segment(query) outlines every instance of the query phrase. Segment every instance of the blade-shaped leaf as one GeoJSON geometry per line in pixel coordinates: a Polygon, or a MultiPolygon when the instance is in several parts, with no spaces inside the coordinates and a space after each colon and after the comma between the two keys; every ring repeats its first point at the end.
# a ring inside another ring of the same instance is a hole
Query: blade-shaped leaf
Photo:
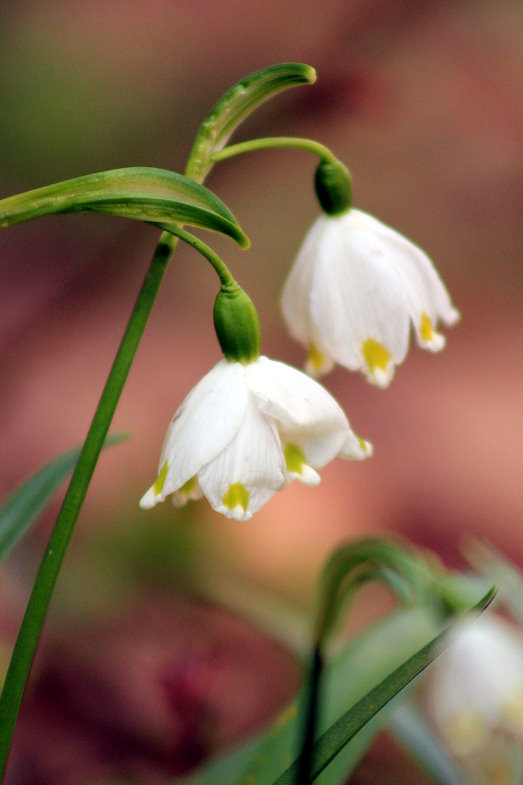
{"type": "MultiPolygon", "coordinates": [[[[448,642],[448,627],[392,672],[351,707],[314,742],[310,782],[315,781],[348,742],[354,737],[356,733],[432,662],[446,646],[448,642]]],[[[274,781],[273,785],[294,785],[299,768],[298,758],[274,781]]],[[[496,593],[492,588],[471,611],[478,614],[489,605],[496,593]]]]}
{"type": "Polygon", "coordinates": [[[101,172],[72,179],[26,192],[0,200],[0,228],[50,214],[91,211],[102,212],[152,223],[168,231],[178,223],[184,223],[222,233],[232,237],[242,247],[247,247],[250,243],[233,215],[222,201],[210,190],[182,175],[161,169],[133,167],[101,172]]]}
{"type": "Polygon", "coordinates": [[[211,158],[213,153],[223,148],[238,125],[254,110],[269,98],[291,87],[313,83],[316,79],[316,71],[310,66],[299,63],[281,63],[264,68],[245,77],[229,89],[215,105],[201,126],[192,149],[186,174],[200,183],[212,167],[211,158]]]}
{"type": "Polygon", "coordinates": [[[433,576],[420,553],[411,548],[407,549],[390,539],[371,537],[345,543],[336,549],[328,560],[322,572],[319,590],[319,605],[316,620],[313,653],[305,687],[307,696],[302,708],[303,722],[299,773],[297,771],[297,784],[309,783],[312,761],[313,742],[316,736],[320,697],[320,679],[324,666],[324,649],[334,626],[341,617],[342,608],[366,582],[378,580],[384,582],[405,602],[416,600],[418,605],[442,607],[438,595],[433,589],[433,576]]]}
{"type": "MultiPolygon", "coordinates": [[[[322,704],[319,732],[325,732],[348,708],[353,706],[390,673],[441,632],[441,625],[434,613],[418,608],[394,612],[361,634],[342,649],[325,667],[323,678],[322,704]]],[[[241,746],[233,752],[223,756],[183,781],[183,785],[244,785],[250,781],[259,785],[271,785],[290,763],[298,748],[300,725],[298,718],[298,705],[303,701],[303,689],[265,733],[241,746]]],[[[375,734],[387,718],[388,707],[367,724],[345,747],[318,781],[330,785],[344,782],[349,773],[356,765],[375,734]],[[333,772],[336,768],[340,774],[337,779],[333,772]]]]}
{"type": "MultiPolygon", "coordinates": [[[[4,560],[16,544],[24,535],[46,505],[53,494],[74,467],[82,448],[76,448],[61,455],[47,464],[28,479],[6,500],[0,509],[0,562],[4,560]]],[[[108,438],[105,443],[105,447],[121,442],[127,438],[127,434],[117,434],[108,438]]]]}

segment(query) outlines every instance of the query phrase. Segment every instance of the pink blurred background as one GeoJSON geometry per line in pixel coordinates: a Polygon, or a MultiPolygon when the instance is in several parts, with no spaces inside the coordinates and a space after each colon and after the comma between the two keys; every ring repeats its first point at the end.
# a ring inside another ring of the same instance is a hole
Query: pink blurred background
{"type": "MultiPolygon", "coordinates": [[[[364,0],[318,2],[149,2],[33,3],[4,3],[0,39],[0,194],[5,196],[71,177],[120,166],[147,165],[182,171],[197,127],[216,99],[241,76],[273,62],[300,60],[318,69],[318,83],[280,96],[256,112],[234,139],[276,134],[310,136],[330,146],[353,170],[355,203],[413,239],[431,255],[462,314],[444,352],[434,357],[413,348],[387,392],[371,388],[362,378],[337,370],[324,381],[345,409],[356,431],[375,443],[375,458],[362,464],[332,463],[316,490],[295,484],[276,496],[246,525],[222,519],[203,502],[178,512],[169,506],[146,513],[137,509],[137,501],[153,479],[166,425],[188,390],[220,358],[210,319],[217,281],[205,262],[189,249],[179,248],[170,267],[111,429],[131,431],[133,438],[103,455],[79,522],[54,604],[49,635],[104,617],[144,595],[194,591],[244,607],[252,590],[273,595],[300,609],[309,606],[320,564],[336,542],[367,532],[393,531],[431,548],[450,565],[463,565],[460,547],[466,535],[484,535],[518,563],[523,563],[521,455],[522,411],[521,293],[523,281],[519,224],[521,197],[521,11],[515,1],[443,2],[364,0]]],[[[82,441],[159,233],[151,227],[104,216],[55,216],[0,233],[0,453],[2,498],[46,461],[82,441]]],[[[213,242],[258,306],[263,330],[263,353],[300,366],[304,353],[285,334],[278,308],[279,291],[301,239],[317,212],[312,186],[314,161],[304,153],[273,150],[217,165],[207,184],[226,201],[251,239],[252,249],[242,253],[224,238],[213,242]]],[[[8,561],[0,581],[6,657],[41,552],[57,509],[56,504],[8,561]]]]}

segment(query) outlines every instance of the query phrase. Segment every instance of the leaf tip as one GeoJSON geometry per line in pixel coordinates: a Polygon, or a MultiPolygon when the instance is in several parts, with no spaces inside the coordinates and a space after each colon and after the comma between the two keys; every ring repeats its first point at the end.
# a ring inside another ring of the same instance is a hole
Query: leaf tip
{"type": "Polygon", "coordinates": [[[239,247],[243,250],[250,248],[251,243],[249,237],[242,232],[238,236],[237,240],[239,247]]]}
{"type": "Polygon", "coordinates": [[[308,84],[314,84],[317,80],[317,72],[315,68],[311,66],[305,66],[305,74],[306,80],[308,84]]]}

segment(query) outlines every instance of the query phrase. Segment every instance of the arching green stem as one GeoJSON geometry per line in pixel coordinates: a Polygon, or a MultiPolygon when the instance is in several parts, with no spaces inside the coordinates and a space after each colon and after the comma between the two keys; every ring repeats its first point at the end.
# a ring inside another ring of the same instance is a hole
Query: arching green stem
{"type": "Polygon", "coordinates": [[[234,285],[235,281],[228,268],[222,260],[213,250],[213,249],[204,242],[190,233],[180,228],[175,230],[175,235],[181,239],[200,253],[208,260],[216,272],[220,280],[221,286],[230,287],[234,285]]]}
{"type": "Polygon", "coordinates": [[[338,160],[329,148],[315,141],[306,138],[292,137],[267,137],[265,138],[255,139],[240,143],[228,146],[212,154],[212,162],[215,163],[246,153],[266,149],[289,148],[301,150],[312,153],[320,158],[322,162],[331,163],[336,163],[338,160]]]}

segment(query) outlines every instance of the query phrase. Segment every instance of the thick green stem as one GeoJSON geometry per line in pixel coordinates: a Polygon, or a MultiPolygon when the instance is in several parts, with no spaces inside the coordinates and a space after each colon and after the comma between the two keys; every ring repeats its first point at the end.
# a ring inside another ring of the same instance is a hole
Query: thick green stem
{"type": "Polygon", "coordinates": [[[228,146],[223,149],[213,153],[211,159],[213,163],[225,160],[232,157],[246,153],[265,149],[286,148],[290,148],[302,150],[310,152],[318,156],[323,162],[330,163],[337,163],[338,160],[329,148],[315,141],[306,138],[292,137],[267,137],[252,140],[228,146]]]}
{"type": "Polygon", "coordinates": [[[323,669],[323,658],[320,643],[314,649],[307,681],[306,694],[304,710],[304,724],[302,728],[301,743],[301,750],[296,781],[296,785],[309,785],[313,762],[313,750],[317,728],[319,724],[319,718],[318,714],[320,701],[320,679],[323,669]]]}
{"type": "Polygon", "coordinates": [[[89,484],[153,304],[177,240],[165,232],[161,237],[147,274],[132,312],[98,405],[41,563],[18,635],[0,699],[0,779],[3,779],[10,744],[23,695],[51,597],[77,518],[86,495],[89,484]]]}

